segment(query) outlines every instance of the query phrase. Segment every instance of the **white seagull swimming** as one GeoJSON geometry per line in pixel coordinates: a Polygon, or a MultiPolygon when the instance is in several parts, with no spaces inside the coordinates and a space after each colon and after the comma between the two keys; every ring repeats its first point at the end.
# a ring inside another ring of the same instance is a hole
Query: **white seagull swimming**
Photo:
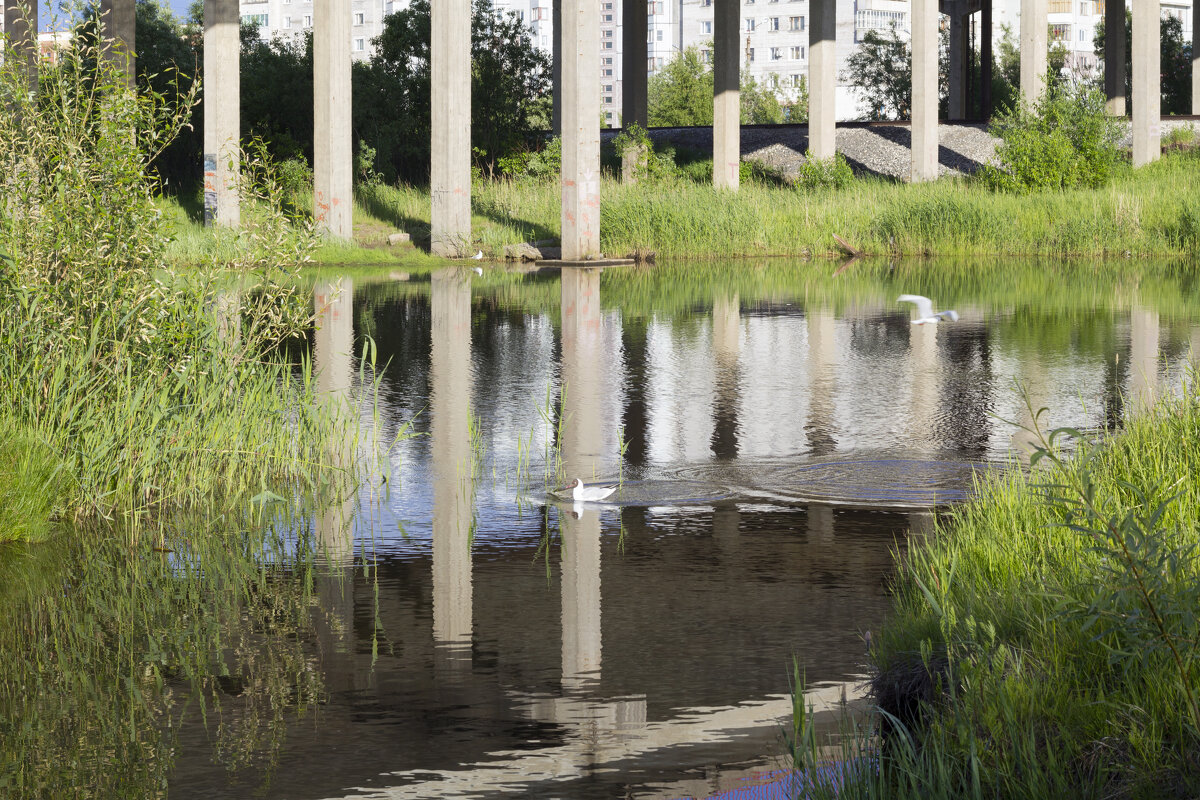
{"type": "Polygon", "coordinates": [[[910,302],[916,304],[918,318],[911,321],[913,325],[935,324],[944,319],[951,321],[957,321],[959,317],[957,311],[951,310],[934,312],[932,302],[928,297],[904,294],[899,297],[897,302],[910,302]]]}
{"type": "Polygon", "coordinates": [[[476,254],[472,256],[472,260],[483,260],[483,254],[482,250],[478,250],[476,254]]]}
{"type": "Polygon", "coordinates": [[[616,489],[616,485],[590,486],[585,486],[580,478],[576,478],[564,488],[563,494],[570,489],[570,496],[575,504],[586,502],[597,502],[610,496],[616,489]]]}

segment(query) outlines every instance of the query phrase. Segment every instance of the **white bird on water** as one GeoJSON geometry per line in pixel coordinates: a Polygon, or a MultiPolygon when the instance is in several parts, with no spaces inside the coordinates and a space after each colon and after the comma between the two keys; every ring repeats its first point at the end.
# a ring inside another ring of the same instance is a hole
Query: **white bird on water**
{"type": "Polygon", "coordinates": [[[610,496],[616,489],[616,485],[585,486],[580,478],[576,478],[564,488],[564,492],[569,489],[572,500],[576,505],[585,502],[597,502],[610,496]]]}
{"type": "Polygon", "coordinates": [[[483,258],[483,254],[482,250],[478,250],[476,254],[470,258],[474,260],[482,260],[483,258]]]}
{"type": "Polygon", "coordinates": [[[935,324],[944,319],[951,321],[957,321],[959,317],[957,311],[951,310],[934,312],[932,302],[928,297],[904,294],[899,297],[897,302],[910,302],[916,304],[918,318],[911,321],[913,325],[935,324]]]}

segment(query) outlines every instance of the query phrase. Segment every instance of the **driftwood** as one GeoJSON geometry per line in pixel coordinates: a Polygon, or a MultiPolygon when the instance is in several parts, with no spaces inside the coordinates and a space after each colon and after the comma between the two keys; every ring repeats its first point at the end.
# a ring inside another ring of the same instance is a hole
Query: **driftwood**
{"type": "Polygon", "coordinates": [[[849,255],[856,258],[860,257],[863,255],[862,251],[849,244],[847,241],[836,234],[833,234],[833,237],[840,247],[849,255]]]}

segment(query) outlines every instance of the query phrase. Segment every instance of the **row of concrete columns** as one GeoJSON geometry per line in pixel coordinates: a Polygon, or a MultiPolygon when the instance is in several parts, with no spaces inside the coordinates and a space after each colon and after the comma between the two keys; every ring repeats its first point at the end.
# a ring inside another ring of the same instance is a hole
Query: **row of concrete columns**
{"type": "MultiPolygon", "coordinates": [[[[554,0],[556,46],[554,52],[555,120],[562,133],[562,251],[564,260],[579,261],[599,256],[600,5],[593,0],[554,0]]],[[[440,0],[432,5],[431,247],[436,255],[466,255],[470,244],[470,0],[440,0]]],[[[314,0],[314,215],[319,228],[330,236],[350,239],[353,223],[349,0],[314,0]]],[[[204,153],[206,222],[231,226],[239,225],[238,183],[240,18],[237,0],[205,0],[204,78],[205,112],[204,153]]],[[[740,157],[740,0],[714,0],[714,74],[713,179],[716,188],[738,189],[740,157]]],[[[938,0],[912,0],[912,181],[937,178],[938,0]]],[[[1135,101],[1159,96],[1159,0],[1133,0],[1133,159],[1136,166],[1158,158],[1160,135],[1160,103],[1135,101]]],[[[810,0],[809,149],[817,159],[835,155],[836,0],[810,0]]],[[[646,65],[646,0],[624,0],[624,119],[644,125],[647,118],[646,65]]],[[[133,0],[101,0],[105,50],[132,83],[135,29],[133,0]]],[[[1047,32],[1045,23],[1021,25],[1021,89],[1028,99],[1040,96],[1046,72],[1047,32]]],[[[952,116],[965,112],[964,83],[969,38],[963,31],[971,0],[947,0],[952,30],[952,57],[958,80],[952,80],[952,116]]],[[[1124,113],[1124,36],[1109,35],[1106,48],[1107,84],[1111,113],[1124,113]]],[[[36,57],[36,41],[23,21],[36,18],[36,1],[5,0],[5,24],[16,45],[24,43],[36,57]]],[[[990,77],[991,0],[980,4],[985,78],[990,77]]],[[[1046,20],[1046,0],[1021,0],[1022,20],[1046,20]]],[[[1124,29],[1123,3],[1111,1],[1105,11],[1108,31],[1124,29]]],[[[1194,106],[1200,107],[1200,81],[1193,81],[1194,106]]]]}

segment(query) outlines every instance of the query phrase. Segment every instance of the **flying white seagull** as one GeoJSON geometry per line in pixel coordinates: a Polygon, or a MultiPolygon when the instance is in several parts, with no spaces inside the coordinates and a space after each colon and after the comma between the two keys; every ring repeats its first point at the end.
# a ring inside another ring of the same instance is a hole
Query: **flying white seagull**
{"type": "Polygon", "coordinates": [[[563,495],[568,489],[573,503],[578,504],[585,502],[597,502],[610,496],[616,489],[616,485],[590,486],[585,486],[580,478],[576,478],[564,488],[563,495]]]}
{"type": "Polygon", "coordinates": [[[957,311],[951,310],[934,312],[932,302],[928,297],[904,294],[898,298],[897,302],[910,302],[916,305],[918,318],[911,321],[913,325],[935,324],[942,320],[957,321],[959,317],[957,311]]]}

